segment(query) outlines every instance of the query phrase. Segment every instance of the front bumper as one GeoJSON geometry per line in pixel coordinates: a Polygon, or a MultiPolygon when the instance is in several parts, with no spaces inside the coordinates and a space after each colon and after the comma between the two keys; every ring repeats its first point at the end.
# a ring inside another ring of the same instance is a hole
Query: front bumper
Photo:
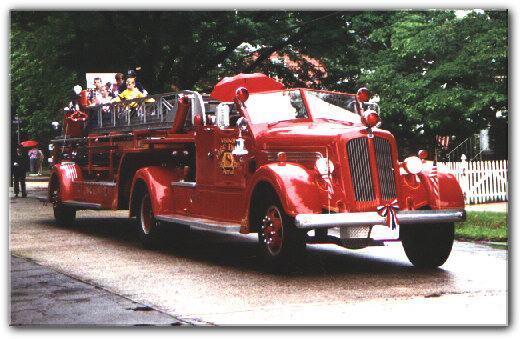
{"type": "MultiPolygon", "coordinates": [[[[295,218],[296,227],[300,229],[309,229],[341,227],[369,226],[378,225],[386,225],[386,218],[381,216],[376,212],[357,212],[353,213],[319,214],[298,214],[295,218]]],[[[461,222],[466,220],[466,211],[463,209],[454,209],[452,210],[431,210],[399,211],[396,213],[399,225],[404,224],[443,223],[444,222],[461,222]]]]}

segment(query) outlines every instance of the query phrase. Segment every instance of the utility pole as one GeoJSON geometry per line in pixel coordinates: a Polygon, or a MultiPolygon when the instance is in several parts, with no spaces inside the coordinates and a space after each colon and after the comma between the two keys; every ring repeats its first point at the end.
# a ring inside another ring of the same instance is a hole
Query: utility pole
{"type": "Polygon", "coordinates": [[[20,142],[20,125],[22,122],[21,118],[20,120],[17,114],[15,117],[15,118],[12,123],[17,125],[17,143],[19,146],[20,142]]]}

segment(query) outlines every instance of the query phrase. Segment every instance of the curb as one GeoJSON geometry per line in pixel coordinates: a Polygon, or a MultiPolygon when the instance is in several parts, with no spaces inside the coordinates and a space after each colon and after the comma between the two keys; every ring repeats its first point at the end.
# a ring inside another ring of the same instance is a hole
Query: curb
{"type": "Polygon", "coordinates": [[[26,176],[26,182],[48,182],[49,180],[49,176],[26,176]]]}

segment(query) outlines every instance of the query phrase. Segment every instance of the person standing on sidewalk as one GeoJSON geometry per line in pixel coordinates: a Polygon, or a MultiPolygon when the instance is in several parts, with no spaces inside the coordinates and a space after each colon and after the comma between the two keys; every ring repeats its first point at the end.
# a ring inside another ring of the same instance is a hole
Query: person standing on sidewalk
{"type": "Polygon", "coordinates": [[[21,188],[22,197],[25,198],[27,195],[25,178],[26,180],[26,172],[28,171],[29,163],[29,158],[26,152],[21,145],[17,145],[17,150],[12,159],[12,174],[14,177],[14,189],[15,197],[18,197],[21,188]]]}
{"type": "Polygon", "coordinates": [[[38,164],[39,150],[35,147],[34,146],[28,153],[30,161],[30,173],[33,174],[37,174],[38,168],[38,164]]]}
{"type": "Polygon", "coordinates": [[[43,152],[39,149],[38,150],[38,166],[37,175],[40,176],[42,175],[43,167],[44,156],[43,152]]]}

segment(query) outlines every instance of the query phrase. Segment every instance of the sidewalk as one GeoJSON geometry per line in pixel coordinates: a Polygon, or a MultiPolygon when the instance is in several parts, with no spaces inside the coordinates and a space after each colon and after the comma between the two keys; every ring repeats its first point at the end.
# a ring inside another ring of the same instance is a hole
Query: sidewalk
{"type": "Polygon", "coordinates": [[[26,178],[26,182],[48,182],[49,180],[49,176],[47,175],[35,176],[37,175],[27,175],[26,178]]]}
{"type": "Polygon", "coordinates": [[[508,202],[497,202],[493,203],[488,203],[480,204],[466,205],[466,210],[469,211],[479,211],[500,212],[508,212],[508,202]]]}
{"type": "Polygon", "coordinates": [[[134,301],[99,287],[87,283],[33,262],[32,260],[10,255],[10,326],[41,326],[45,325],[56,326],[188,326],[193,325],[191,323],[143,304],[134,301]]]}

